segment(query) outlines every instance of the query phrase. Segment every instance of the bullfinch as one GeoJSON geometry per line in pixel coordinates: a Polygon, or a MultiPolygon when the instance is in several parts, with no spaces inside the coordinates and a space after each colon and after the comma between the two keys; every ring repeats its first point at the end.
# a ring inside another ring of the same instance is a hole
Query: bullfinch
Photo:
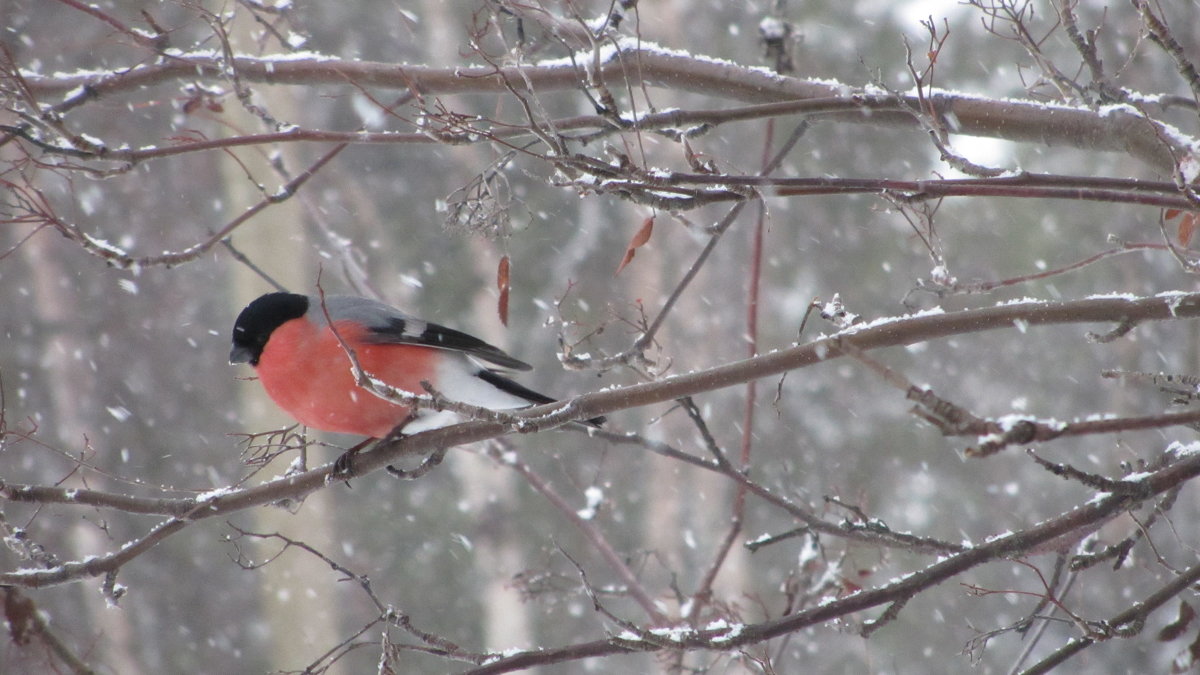
{"type": "MultiPolygon", "coordinates": [[[[237,316],[232,335],[231,364],[247,363],[254,367],[267,394],[280,408],[303,425],[321,430],[383,439],[402,423],[404,434],[444,426],[461,418],[425,409],[414,414],[409,407],[387,401],[357,385],[349,358],[338,337],[353,350],[363,370],[397,389],[424,395],[423,381],[450,400],[495,410],[513,409],[554,402],[552,398],[529,389],[502,375],[497,369],[528,371],[531,366],[468,334],[415,318],[383,303],[359,296],[328,296],[321,298],[277,291],[255,299],[237,316]]],[[[598,426],[604,418],[594,418],[586,423],[598,426]]]]}

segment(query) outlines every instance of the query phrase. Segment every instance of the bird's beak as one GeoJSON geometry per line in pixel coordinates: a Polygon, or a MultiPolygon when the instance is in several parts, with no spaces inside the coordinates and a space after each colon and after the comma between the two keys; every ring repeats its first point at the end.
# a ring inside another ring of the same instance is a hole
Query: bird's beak
{"type": "Polygon", "coordinates": [[[230,364],[247,363],[251,365],[256,365],[256,360],[253,351],[249,348],[245,346],[235,345],[230,352],[229,360],[230,364]]]}

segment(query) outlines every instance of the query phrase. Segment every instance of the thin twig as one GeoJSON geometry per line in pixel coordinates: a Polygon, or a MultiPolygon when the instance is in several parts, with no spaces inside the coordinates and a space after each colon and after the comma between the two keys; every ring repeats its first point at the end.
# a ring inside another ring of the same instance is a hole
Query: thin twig
{"type": "Polygon", "coordinates": [[[518,460],[513,452],[498,441],[489,446],[489,456],[498,463],[513,469],[536,491],[548,500],[560,514],[569,520],[585,537],[621,579],[630,595],[655,624],[663,625],[667,624],[667,619],[635,574],[599,530],[592,521],[582,518],[574,508],[546,482],[526,464],[518,460]]]}

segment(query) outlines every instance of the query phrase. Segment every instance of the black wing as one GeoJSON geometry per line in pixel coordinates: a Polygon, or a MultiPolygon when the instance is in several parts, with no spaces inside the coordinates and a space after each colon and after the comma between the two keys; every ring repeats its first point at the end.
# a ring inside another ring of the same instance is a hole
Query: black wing
{"type": "Polygon", "coordinates": [[[526,371],[531,370],[532,366],[509,355],[500,349],[466,333],[421,320],[408,317],[390,317],[385,325],[371,326],[368,341],[380,344],[412,344],[459,351],[501,367],[514,370],[526,371]]]}
{"type": "MultiPolygon", "coordinates": [[[[411,344],[458,351],[503,368],[522,371],[532,370],[532,366],[471,335],[413,317],[383,303],[367,298],[352,296],[330,296],[325,299],[325,307],[334,321],[352,320],[368,327],[368,333],[363,339],[376,344],[411,344]]],[[[310,311],[315,322],[324,323],[324,314],[319,301],[311,302],[310,311]]]]}

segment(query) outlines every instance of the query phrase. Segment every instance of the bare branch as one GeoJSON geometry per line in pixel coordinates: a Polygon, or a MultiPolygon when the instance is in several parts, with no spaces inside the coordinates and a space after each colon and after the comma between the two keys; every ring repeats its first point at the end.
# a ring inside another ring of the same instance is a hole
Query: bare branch
{"type": "Polygon", "coordinates": [[[1131,0],[1141,17],[1152,41],[1161,47],[1175,62],[1177,68],[1192,92],[1195,99],[1200,103],[1200,72],[1186,55],[1183,47],[1175,38],[1172,32],[1166,23],[1156,15],[1147,0],[1131,0]]]}
{"type": "MultiPolygon", "coordinates": [[[[1121,637],[1129,637],[1141,631],[1149,614],[1186,590],[1190,586],[1200,580],[1200,565],[1194,565],[1147,597],[1107,620],[1104,625],[1111,633],[1121,637]]],[[[1106,637],[1089,635],[1073,640],[1063,647],[1030,668],[1022,671],[1022,675],[1039,675],[1049,672],[1080,652],[1106,637]]]]}
{"type": "MultiPolygon", "coordinates": [[[[1044,104],[1013,101],[991,101],[934,90],[926,96],[941,114],[955,117],[957,133],[1055,145],[1069,145],[1097,150],[1130,152],[1142,160],[1161,168],[1171,165],[1157,139],[1136,114],[1112,111],[1102,115],[1087,109],[1065,107],[1048,109],[1044,104]]],[[[506,83],[527,82],[542,94],[558,90],[574,90],[580,81],[574,66],[544,65],[466,68],[444,68],[324,59],[262,59],[239,56],[230,64],[244,81],[286,85],[305,85],[357,83],[361,86],[422,91],[425,95],[441,93],[500,93],[508,91],[506,83]]],[[[601,69],[606,80],[623,79],[633,84],[647,83],[753,103],[805,99],[839,99],[849,102],[869,99],[872,95],[827,83],[767,74],[731,64],[681,56],[640,41],[623,41],[602,60],[601,69]]],[[[120,73],[94,75],[24,76],[31,92],[42,98],[75,90],[88,92],[88,100],[96,100],[181,78],[220,79],[225,71],[220,59],[206,54],[176,55],[160,63],[136,66],[120,73]]],[[[837,120],[892,126],[914,124],[910,113],[867,110],[834,114],[837,120]]],[[[905,105],[917,107],[916,97],[909,97],[905,105]]]]}
{"type": "MultiPolygon", "coordinates": [[[[672,632],[666,646],[675,649],[712,649],[727,650],[760,642],[843,616],[903,600],[977,566],[1002,557],[1016,555],[1107,519],[1131,507],[1136,501],[1123,496],[1109,495],[1020,531],[1004,534],[950,556],[915,573],[869,590],[865,590],[765,622],[702,630],[672,632]]],[[[541,663],[554,663],[612,654],[660,650],[665,647],[660,640],[645,640],[638,636],[621,637],[523,653],[499,660],[468,672],[477,675],[512,672],[541,663]]],[[[1147,614],[1200,578],[1199,565],[1134,607],[1114,617],[1109,625],[1125,630],[1138,625],[1147,614]]],[[[1150,484],[1149,493],[1161,492],[1200,474],[1200,455],[1193,454],[1145,478],[1150,484]]],[[[1094,641],[1085,639],[1080,647],[1073,642],[1051,665],[1059,663],[1094,641]]],[[[895,614],[884,611],[883,618],[895,614]]]]}

